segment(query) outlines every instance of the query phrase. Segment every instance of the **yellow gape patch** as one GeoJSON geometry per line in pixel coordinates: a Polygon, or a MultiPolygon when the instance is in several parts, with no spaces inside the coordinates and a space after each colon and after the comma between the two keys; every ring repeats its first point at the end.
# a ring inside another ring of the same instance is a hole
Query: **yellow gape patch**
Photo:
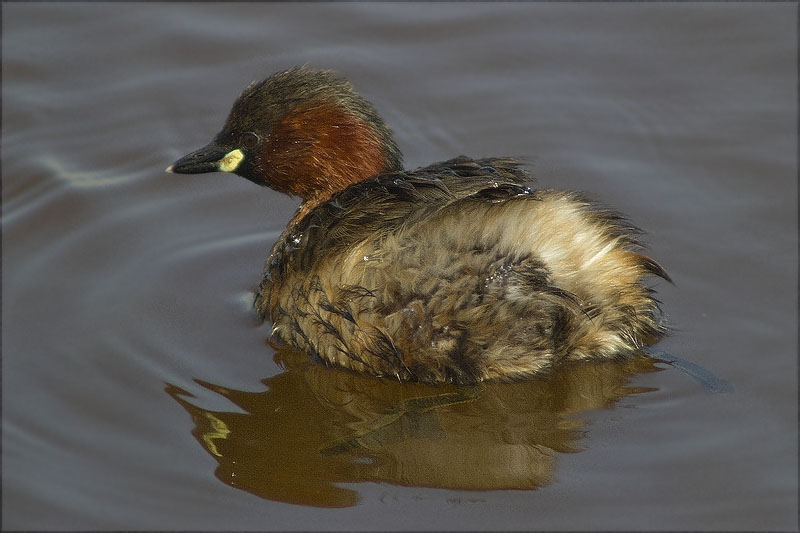
{"type": "Polygon", "coordinates": [[[232,172],[236,170],[241,162],[244,158],[244,153],[239,149],[235,149],[224,156],[218,163],[218,167],[220,171],[227,172],[232,172]]]}

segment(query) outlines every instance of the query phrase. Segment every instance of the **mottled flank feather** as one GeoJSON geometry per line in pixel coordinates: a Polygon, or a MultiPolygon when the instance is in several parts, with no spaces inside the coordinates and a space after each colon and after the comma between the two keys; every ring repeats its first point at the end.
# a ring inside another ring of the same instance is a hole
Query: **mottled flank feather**
{"type": "Polygon", "coordinates": [[[522,184],[532,181],[516,161],[509,159],[470,159],[463,157],[412,171],[386,173],[349,187],[309,213],[273,248],[257,298],[257,311],[273,320],[273,333],[288,344],[314,354],[330,364],[403,380],[466,383],[495,378],[514,379],[545,371],[562,360],[620,357],[658,339],[665,332],[658,320],[658,303],[641,280],[650,275],[669,277],[652,259],[638,253],[638,230],[617,213],[603,209],[575,193],[530,189],[522,184]]]}

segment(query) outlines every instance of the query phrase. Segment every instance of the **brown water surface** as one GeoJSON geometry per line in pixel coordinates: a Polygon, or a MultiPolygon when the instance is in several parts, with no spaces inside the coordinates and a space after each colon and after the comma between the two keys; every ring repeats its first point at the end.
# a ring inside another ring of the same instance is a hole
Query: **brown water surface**
{"type": "Polygon", "coordinates": [[[232,486],[272,500],[325,507],[342,507],[358,504],[358,493],[336,484],[375,481],[411,486],[469,490],[534,489],[552,482],[556,453],[579,452],[583,424],[574,414],[610,406],[622,396],[648,390],[626,386],[628,378],[636,372],[654,371],[652,360],[642,357],[626,362],[567,366],[546,379],[512,383],[487,383],[472,387],[436,386],[380,380],[312,363],[307,355],[282,350],[276,356],[288,370],[263,381],[268,390],[255,392],[238,391],[198,380],[199,385],[222,396],[244,411],[212,411],[193,405],[186,391],[170,385],[168,392],[189,412],[195,424],[194,437],[218,461],[217,478],[232,486]]]}
{"type": "Polygon", "coordinates": [[[2,526],[6,529],[130,530],[395,529],[797,529],[797,4],[785,3],[580,3],[420,4],[3,3],[2,8],[2,526]],[[452,157],[504,155],[528,157],[540,186],[582,190],[625,213],[647,232],[652,254],[676,281],[656,287],[674,331],[657,349],[703,367],[733,385],[734,393],[716,394],[678,368],[637,358],[627,364],[570,365],[548,380],[465,388],[402,385],[317,366],[303,355],[271,349],[250,305],[264,259],[297,205],[295,201],[231,175],[185,176],[164,174],[166,166],[219,131],[233,99],[246,84],[281,68],[304,63],[339,70],[373,103],[393,128],[409,168],[452,157]]]}

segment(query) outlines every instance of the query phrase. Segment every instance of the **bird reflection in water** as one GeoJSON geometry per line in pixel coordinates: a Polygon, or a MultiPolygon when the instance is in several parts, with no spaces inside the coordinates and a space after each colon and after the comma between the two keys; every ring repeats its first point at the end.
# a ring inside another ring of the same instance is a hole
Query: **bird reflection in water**
{"type": "Polygon", "coordinates": [[[286,371],[263,381],[268,390],[260,392],[237,391],[197,379],[197,384],[226,398],[240,408],[240,412],[209,411],[189,401],[193,394],[169,384],[166,391],[192,416],[195,426],[192,434],[219,464],[215,475],[225,483],[269,500],[323,507],[346,507],[358,503],[358,492],[339,485],[369,482],[468,490],[533,489],[550,483],[557,453],[579,452],[585,423],[576,416],[581,412],[610,407],[623,396],[655,390],[627,385],[633,374],[660,370],[644,355],[622,362],[580,363],[563,367],[548,377],[512,383],[486,382],[476,386],[430,385],[395,382],[314,364],[306,355],[280,349],[274,358],[286,371]]]}

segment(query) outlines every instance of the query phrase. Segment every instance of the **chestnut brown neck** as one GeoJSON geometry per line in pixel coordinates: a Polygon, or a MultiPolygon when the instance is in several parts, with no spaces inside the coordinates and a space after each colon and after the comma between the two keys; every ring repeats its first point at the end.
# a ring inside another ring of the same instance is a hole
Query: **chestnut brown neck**
{"type": "Polygon", "coordinates": [[[377,174],[398,168],[400,162],[393,158],[394,143],[389,139],[391,146],[386,146],[387,141],[379,125],[374,125],[343,107],[334,105],[318,103],[293,110],[272,130],[262,149],[259,172],[266,178],[266,184],[279,191],[301,197],[304,201],[301,211],[307,211],[330,198],[334,193],[377,174]]]}

